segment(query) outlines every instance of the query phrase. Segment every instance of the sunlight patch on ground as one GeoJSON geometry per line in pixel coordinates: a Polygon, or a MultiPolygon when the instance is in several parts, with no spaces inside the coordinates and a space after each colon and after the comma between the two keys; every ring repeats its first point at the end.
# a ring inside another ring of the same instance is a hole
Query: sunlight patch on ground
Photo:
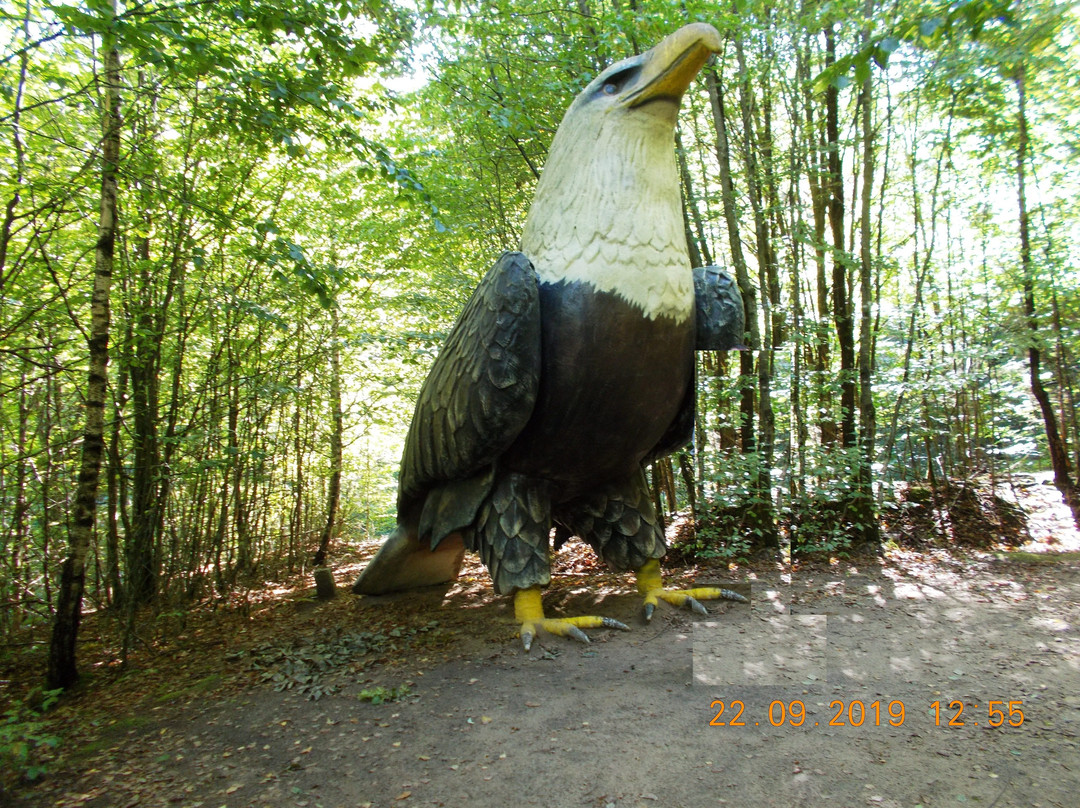
{"type": "Polygon", "coordinates": [[[755,618],[749,626],[744,622],[701,621],[694,624],[693,637],[693,678],[695,683],[714,686],[749,685],[788,686],[826,680],[826,615],[783,615],[755,618]]]}

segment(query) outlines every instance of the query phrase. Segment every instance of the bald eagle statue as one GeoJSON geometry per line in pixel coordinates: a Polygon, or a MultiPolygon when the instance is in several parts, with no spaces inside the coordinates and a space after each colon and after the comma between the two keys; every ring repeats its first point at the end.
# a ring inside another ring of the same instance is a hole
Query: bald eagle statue
{"type": "Polygon", "coordinates": [[[423,386],[407,438],[400,470],[397,527],[354,584],[355,593],[380,594],[450,581],[458,575],[465,549],[479,553],[499,594],[515,594],[515,612],[526,651],[539,630],[589,641],[582,628],[627,626],[605,617],[545,618],[540,590],[550,582],[551,528],[557,549],[570,535],[582,538],[615,570],[634,570],[649,620],[659,599],[705,612],[698,600],[741,596],[719,589],[665,590],[658,561],[667,550],[644,475],[644,465],[684,445],[692,436],[695,400],[694,349],[732,349],[742,341],[743,307],[736,284],[715,268],[690,270],[674,150],[674,128],[683,93],[721,41],[713,26],[692,23],[669,36],[649,51],[611,65],[586,87],[568,109],[554,139],[521,238],[521,252],[504,253],[480,283],[446,341],[423,386]]]}

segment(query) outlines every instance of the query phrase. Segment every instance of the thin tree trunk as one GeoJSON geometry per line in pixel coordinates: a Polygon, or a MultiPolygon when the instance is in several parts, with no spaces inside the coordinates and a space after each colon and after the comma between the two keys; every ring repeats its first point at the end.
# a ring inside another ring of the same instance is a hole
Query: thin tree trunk
{"type": "MultiPolygon", "coordinates": [[[[847,273],[848,254],[845,248],[844,230],[845,206],[839,134],[838,89],[831,84],[826,91],[826,114],[828,219],[831,231],[833,252],[832,275],[833,314],[840,352],[841,422],[840,434],[842,446],[846,449],[854,447],[857,441],[855,426],[856,388],[856,368],[854,338],[854,320],[848,292],[847,273]]],[[[836,47],[835,28],[831,23],[825,28],[826,66],[835,62],[836,47]]]]}
{"type": "MultiPolygon", "coordinates": [[[[774,305],[779,305],[779,286],[776,270],[776,260],[767,218],[762,187],[768,188],[765,173],[758,161],[758,144],[754,136],[755,130],[753,106],[754,94],[747,66],[740,32],[736,30],[733,37],[740,74],[739,108],[744,136],[744,158],[746,165],[748,193],[753,213],[758,271],[758,282],[761,294],[763,333],[753,344],[756,353],[757,411],[759,433],[755,499],[759,503],[754,548],[779,548],[779,539],[773,514],[772,469],[774,461],[775,419],[771,390],[775,344],[778,333],[774,316],[774,305]]],[[[770,103],[768,96],[762,92],[766,104],[770,103]]],[[[752,329],[756,329],[756,315],[754,315],[752,329]]]]}
{"type": "MultiPolygon", "coordinates": [[[[57,402],[61,399],[60,381],[57,375],[51,373],[44,379],[44,392],[40,407],[41,417],[37,420],[43,449],[43,467],[41,471],[40,492],[43,518],[41,526],[41,556],[42,576],[46,607],[51,612],[52,606],[50,582],[52,578],[49,560],[52,544],[52,525],[62,522],[62,515],[54,497],[53,488],[57,475],[56,449],[54,445],[53,434],[60,408],[57,402]]],[[[51,346],[53,342],[52,334],[47,332],[47,344],[51,346]]]]}
{"type": "MultiPolygon", "coordinates": [[[[880,532],[874,504],[872,469],[876,428],[876,415],[872,392],[874,325],[872,313],[873,295],[873,268],[871,238],[871,205],[874,169],[874,142],[872,124],[873,78],[868,74],[863,83],[861,112],[863,157],[860,229],[860,295],[861,313],[858,361],[859,373],[859,453],[855,505],[857,529],[864,544],[876,546],[880,543],[880,532]]],[[[873,12],[873,0],[867,0],[866,13],[868,24],[873,12]]],[[[863,39],[868,42],[871,34],[867,30],[863,39]]]]}
{"type": "Polygon", "coordinates": [[[814,342],[811,361],[817,408],[816,418],[822,446],[835,444],[837,428],[832,415],[832,395],[829,376],[830,356],[829,323],[829,289],[826,261],[827,147],[822,138],[821,125],[814,115],[814,102],[811,92],[809,44],[800,51],[799,73],[802,80],[805,117],[805,135],[810,161],[807,177],[810,193],[814,236],[815,296],[815,313],[814,342]]]}
{"type": "Polygon", "coordinates": [[[651,496],[653,503],[658,525],[661,531],[666,531],[667,523],[663,506],[662,493],[662,471],[660,467],[661,460],[658,460],[651,464],[651,496]]]}
{"type": "Polygon", "coordinates": [[[696,521],[697,517],[698,498],[697,495],[697,483],[695,479],[694,467],[686,451],[679,451],[677,455],[680,471],[687,493],[688,503],[690,508],[692,521],[696,521]]]}
{"type": "MultiPolygon", "coordinates": [[[[23,550],[29,546],[29,535],[27,517],[30,505],[27,495],[28,469],[31,461],[24,455],[16,459],[13,510],[10,527],[0,545],[8,549],[8,573],[5,580],[0,580],[0,593],[3,597],[3,604],[11,604],[0,617],[0,625],[4,625],[5,634],[17,632],[25,612],[24,601],[26,593],[23,571],[29,564],[29,558],[24,556],[23,550]]],[[[27,451],[30,428],[30,404],[28,393],[27,363],[24,362],[20,375],[16,447],[21,454],[27,451]]]]}
{"type": "Polygon", "coordinates": [[[658,460],[662,474],[662,492],[667,502],[667,512],[672,520],[678,515],[678,509],[677,494],[674,474],[673,463],[670,454],[658,460]]]}
{"type": "MultiPolygon", "coordinates": [[[[28,71],[30,47],[25,47],[20,50],[19,63],[19,74],[13,106],[10,116],[15,169],[10,181],[14,189],[4,208],[3,224],[0,228],[0,298],[4,298],[8,250],[17,208],[21,200],[21,190],[24,180],[25,148],[22,140],[20,119],[22,110],[22,103],[28,71]]],[[[29,30],[31,9],[27,3],[22,24],[22,33],[25,43],[31,39],[29,30]]]]}
{"type": "Polygon", "coordinates": [[[138,265],[142,267],[134,305],[135,313],[129,348],[131,352],[129,372],[131,385],[133,461],[131,493],[131,532],[126,538],[127,595],[133,605],[144,605],[154,600],[157,588],[157,571],[155,561],[159,502],[160,444],[157,430],[159,387],[160,338],[154,314],[151,310],[151,287],[148,267],[150,259],[148,238],[140,238],[136,249],[138,265]]]}
{"type": "MultiPolygon", "coordinates": [[[[705,407],[700,405],[701,396],[699,393],[699,404],[696,408],[695,415],[695,427],[693,436],[694,460],[696,486],[695,503],[704,503],[706,498],[706,481],[705,458],[708,441],[705,407]]],[[[696,373],[696,379],[705,379],[705,384],[700,386],[698,390],[710,391],[713,387],[705,375],[706,361],[707,354],[699,354],[695,357],[696,373]]],[[[695,505],[695,521],[697,512],[695,505]]]]}
{"type": "Polygon", "coordinates": [[[712,266],[713,262],[705,233],[703,219],[699,208],[697,196],[694,191],[693,183],[680,133],[676,132],[676,150],[682,186],[684,224],[692,267],[712,266]]]}
{"type": "Polygon", "coordinates": [[[313,566],[318,567],[325,565],[330,544],[336,531],[340,497],[343,461],[343,422],[339,330],[340,316],[336,305],[331,311],[331,374],[329,391],[331,415],[330,454],[330,471],[327,493],[327,515],[318,549],[313,559],[313,566]]]}
{"type": "Polygon", "coordinates": [[[124,598],[124,591],[120,575],[120,541],[118,521],[119,517],[118,508],[121,498],[121,485],[120,476],[123,468],[120,445],[124,420],[120,402],[124,400],[126,393],[126,374],[120,373],[114,398],[113,421],[108,450],[107,483],[106,566],[105,575],[107,599],[114,606],[122,605],[124,598]]]}
{"type": "Polygon", "coordinates": [[[1035,269],[1032,261],[1030,239],[1030,225],[1026,196],[1026,164],[1028,157],[1028,132],[1026,112],[1025,68],[1022,62],[1018,67],[1015,81],[1018,93],[1018,138],[1016,171],[1017,179],[1024,307],[1030,338],[1028,349],[1029,368],[1032,392],[1038,404],[1043,418],[1055,484],[1072,512],[1075,523],[1080,527],[1080,493],[1071,477],[1069,458],[1061,436],[1052,402],[1041,378],[1041,340],[1035,300],[1035,269]]]}
{"type": "Polygon", "coordinates": [[[295,464],[293,523],[289,545],[287,565],[291,573],[296,559],[302,557],[304,541],[304,504],[305,488],[304,465],[304,448],[302,428],[303,404],[304,400],[302,350],[303,342],[303,325],[302,321],[297,324],[295,360],[296,365],[295,386],[296,397],[292,428],[294,443],[295,464]]]}
{"type": "Polygon", "coordinates": [[[728,127],[726,112],[719,79],[714,68],[705,73],[717,138],[717,155],[720,167],[720,181],[724,216],[736,277],[742,296],[750,351],[740,351],[740,428],[743,454],[753,453],[756,449],[755,426],[755,391],[753,381],[753,350],[758,350],[760,343],[757,321],[757,293],[750,281],[739,232],[734,186],[732,181],[730,149],[727,132],[728,127]]]}
{"type": "MultiPolygon", "coordinates": [[[[792,341],[791,406],[792,438],[790,442],[794,449],[793,470],[788,476],[790,500],[802,499],[806,492],[807,447],[809,439],[807,410],[804,396],[805,362],[813,359],[811,340],[803,335],[805,313],[802,286],[802,276],[807,268],[804,240],[792,237],[789,256],[791,315],[790,331],[797,337],[792,341]]],[[[784,205],[778,207],[789,212],[791,217],[787,230],[792,234],[804,234],[806,230],[804,207],[800,202],[799,179],[806,176],[812,189],[816,183],[813,178],[814,159],[812,155],[812,130],[809,121],[803,123],[801,115],[795,115],[792,124],[796,129],[788,155],[788,169],[789,183],[784,205]],[[800,142],[806,145],[800,150],[800,142]]],[[[805,87],[808,82],[807,57],[801,47],[796,53],[796,74],[805,87]]],[[[791,549],[793,557],[797,548],[793,545],[791,549]]],[[[821,250],[815,246],[815,255],[821,250]]]]}
{"type": "MultiPolygon", "coordinates": [[[[227,484],[231,490],[229,495],[236,538],[236,548],[235,565],[232,569],[232,583],[240,576],[247,576],[253,569],[253,556],[243,495],[244,463],[241,458],[239,429],[240,413],[240,384],[238,368],[239,358],[235,355],[233,335],[228,335],[228,357],[227,421],[229,466],[227,484]]],[[[227,545],[227,522],[224,517],[228,510],[223,507],[220,533],[223,545],[227,545]]],[[[231,552],[227,552],[226,557],[231,559],[231,552]]]]}
{"type": "MultiPolygon", "coordinates": [[[[111,18],[103,36],[104,66],[104,135],[102,145],[102,169],[101,202],[92,296],[85,426],[81,460],[69,530],[69,550],[62,569],[46,676],[49,689],[70,687],[78,681],[76,646],[85,580],[86,560],[94,532],[99,476],[104,449],[104,414],[107,380],[108,346],[110,323],[110,296],[117,229],[117,181],[121,127],[120,108],[120,57],[111,18]]],[[[105,13],[114,19],[117,12],[116,0],[112,0],[105,13]]]]}

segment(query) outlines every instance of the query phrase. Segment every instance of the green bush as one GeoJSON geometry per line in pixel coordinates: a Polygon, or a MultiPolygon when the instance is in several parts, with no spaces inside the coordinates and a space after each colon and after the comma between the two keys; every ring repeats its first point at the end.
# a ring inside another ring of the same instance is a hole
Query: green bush
{"type": "Polygon", "coordinates": [[[35,781],[47,771],[40,754],[43,750],[55,748],[60,742],[59,738],[46,732],[46,725],[39,716],[57,701],[62,689],[45,692],[39,711],[23,705],[9,708],[0,722],[0,770],[10,772],[27,781],[35,781]]]}
{"type": "Polygon", "coordinates": [[[407,683],[389,688],[381,686],[377,686],[360,691],[358,698],[363,701],[368,701],[375,705],[391,702],[397,702],[409,695],[411,690],[407,683]]]}

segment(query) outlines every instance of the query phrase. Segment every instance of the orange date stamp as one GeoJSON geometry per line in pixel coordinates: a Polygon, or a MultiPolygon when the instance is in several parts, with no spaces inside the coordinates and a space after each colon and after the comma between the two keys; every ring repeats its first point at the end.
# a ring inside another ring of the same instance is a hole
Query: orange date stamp
{"type": "MultiPolygon", "coordinates": [[[[768,725],[773,727],[788,726],[794,727],[815,726],[843,727],[882,726],[903,727],[908,715],[908,708],[902,700],[881,701],[833,700],[829,705],[829,714],[813,721],[803,700],[775,700],[770,703],[766,715],[757,717],[749,716],[742,700],[717,700],[712,701],[709,709],[715,713],[708,726],[738,727],[768,725]]],[[[935,726],[953,727],[976,726],[1003,727],[1020,727],[1024,722],[1023,701],[992,700],[981,706],[977,703],[953,700],[931,702],[926,709],[935,726]]]]}

